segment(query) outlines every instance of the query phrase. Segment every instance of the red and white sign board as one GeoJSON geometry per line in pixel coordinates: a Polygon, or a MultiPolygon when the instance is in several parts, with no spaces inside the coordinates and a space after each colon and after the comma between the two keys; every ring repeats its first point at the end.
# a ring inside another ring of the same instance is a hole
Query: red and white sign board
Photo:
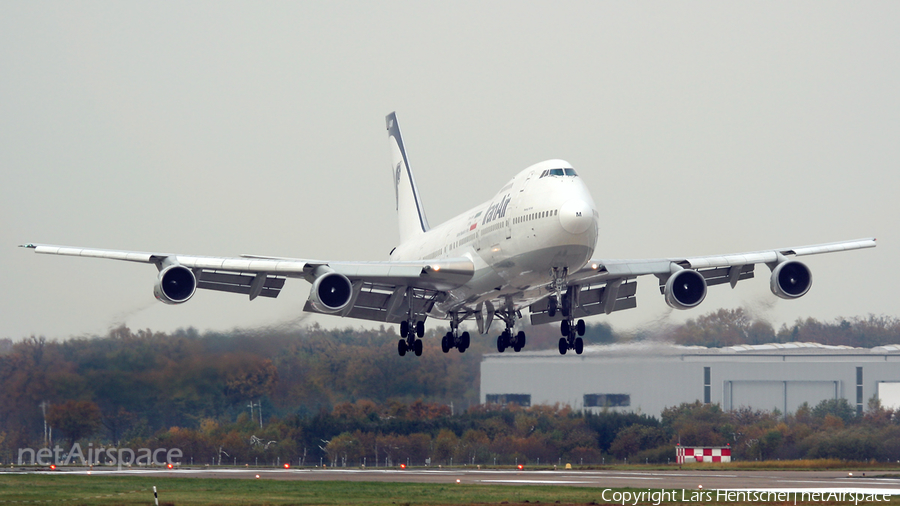
{"type": "Polygon", "coordinates": [[[731,450],[730,446],[722,447],[684,447],[680,445],[676,447],[677,464],[692,463],[719,462],[731,462],[731,450]]]}

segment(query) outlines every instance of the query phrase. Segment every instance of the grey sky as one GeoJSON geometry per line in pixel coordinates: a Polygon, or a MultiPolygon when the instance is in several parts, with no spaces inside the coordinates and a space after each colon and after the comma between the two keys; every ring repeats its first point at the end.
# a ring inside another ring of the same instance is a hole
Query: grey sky
{"type": "MultiPolygon", "coordinates": [[[[700,309],[671,315],[651,278],[641,280],[638,308],[606,317],[616,328],[630,328],[669,318],[676,322],[717,308],[747,305],[777,325],[807,316],[823,319],[872,313],[898,316],[897,217],[900,210],[900,2],[611,3],[607,2],[329,2],[313,3],[53,2],[0,2],[0,172],[0,337],[59,336],[102,333],[117,323],[163,331],[192,325],[202,330],[265,325],[298,317],[310,285],[291,279],[279,299],[248,302],[245,297],[204,291],[182,306],[158,304],[151,294],[156,272],[152,266],[98,260],[39,256],[14,246],[26,242],[211,255],[261,254],[310,258],[384,260],[397,238],[384,116],[396,109],[430,223],[438,223],[486,199],[518,171],[545,158],[566,158],[590,186],[601,212],[601,239],[595,257],[632,258],[737,252],[876,236],[877,249],[808,258],[815,279],[812,291],[799,301],[780,301],[769,293],[766,268],[734,290],[715,286],[700,309]]],[[[361,325],[361,321],[319,316],[324,325],[361,325]]]]}

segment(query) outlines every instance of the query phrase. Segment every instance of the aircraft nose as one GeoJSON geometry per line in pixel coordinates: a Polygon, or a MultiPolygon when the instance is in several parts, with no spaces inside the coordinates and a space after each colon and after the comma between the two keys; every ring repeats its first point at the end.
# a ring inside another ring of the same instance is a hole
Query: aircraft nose
{"type": "Polygon", "coordinates": [[[592,225],[594,220],[592,207],[586,202],[579,199],[575,199],[567,202],[561,207],[558,214],[561,225],[568,232],[574,234],[581,234],[588,230],[592,225]]]}

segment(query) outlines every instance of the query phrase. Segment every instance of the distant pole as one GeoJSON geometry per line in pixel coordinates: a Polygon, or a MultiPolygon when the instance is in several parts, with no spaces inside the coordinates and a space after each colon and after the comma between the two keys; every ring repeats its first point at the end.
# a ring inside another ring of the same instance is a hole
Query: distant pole
{"type": "Polygon", "coordinates": [[[154,500],[155,506],[159,506],[158,496],[157,491],[157,487],[155,486],[153,486],[154,500]]]}
{"type": "Polygon", "coordinates": [[[263,426],[261,406],[261,399],[257,402],[257,406],[259,415],[259,423],[261,429],[263,426]]]}
{"type": "Polygon", "coordinates": [[[250,409],[250,416],[251,422],[253,419],[253,412],[254,404],[251,400],[248,406],[250,409]]]}
{"type": "Polygon", "coordinates": [[[49,404],[48,402],[44,400],[38,405],[42,408],[44,427],[43,431],[44,441],[45,447],[49,447],[49,442],[48,429],[46,415],[46,409],[49,404]]]}

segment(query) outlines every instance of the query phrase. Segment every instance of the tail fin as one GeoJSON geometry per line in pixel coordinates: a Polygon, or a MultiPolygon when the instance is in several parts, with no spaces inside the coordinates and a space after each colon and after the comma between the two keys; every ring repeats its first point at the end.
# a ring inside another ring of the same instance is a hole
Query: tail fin
{"type": "Polygon", "coordinates": [[[395,113],[391,112],[386,118],[386,122],[392,153],[392,168],[398,217],[400,237],[401,244],[410,238],[428,231],[429,227],[418,193],[414,177],[410,168],[406,152],[395,113]]]}

